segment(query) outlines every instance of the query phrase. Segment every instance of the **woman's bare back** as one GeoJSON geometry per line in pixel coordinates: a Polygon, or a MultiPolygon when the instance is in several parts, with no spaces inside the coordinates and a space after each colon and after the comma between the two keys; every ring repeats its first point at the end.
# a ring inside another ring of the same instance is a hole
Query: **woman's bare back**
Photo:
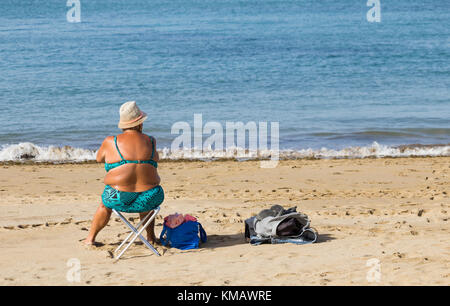
{"type": "MultiPolygon", "coordinates": [[[[160,184],[160,178],[155,167],[150,164],[141,164],[129,163],[117,167],[109,171],[104,178],[104,183],[120,191],[133,192],[140,192],[148,190],[160,184]]],[[[137,160],[142,161],[151,159],[153,147],[150,137],[137,131],[132,130],[128,130],[117,136],[117,145],[124,159],[129,160],[137,160]]],[[[121,162],[121,158],[114,142],[114,137],[110,136],[105,139],[99,151],[97,161],[109,163],[121,162]],[[102,156],[104,160],[99,160],[102,156]]],[[[152,159],[158,163],[159,157],[156,148],[152,159]]]]}

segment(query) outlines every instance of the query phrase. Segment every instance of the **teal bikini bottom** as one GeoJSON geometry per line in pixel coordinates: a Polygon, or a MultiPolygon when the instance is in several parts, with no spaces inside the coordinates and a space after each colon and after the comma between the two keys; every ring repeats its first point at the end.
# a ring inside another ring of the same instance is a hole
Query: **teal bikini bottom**
{"type": "Polygon", "coordinates": [[[107,208],[114,209],[121,212],[130,213],[135,213],[146,212],[154,209],[158,207],[164,200],[164,192],[162,186],[157,186],[153,188],[143,192],[126,192],[117,190],[113,188],[106,184],[104,191],[102,195],[102,199],[103,203],[107,208]]]}

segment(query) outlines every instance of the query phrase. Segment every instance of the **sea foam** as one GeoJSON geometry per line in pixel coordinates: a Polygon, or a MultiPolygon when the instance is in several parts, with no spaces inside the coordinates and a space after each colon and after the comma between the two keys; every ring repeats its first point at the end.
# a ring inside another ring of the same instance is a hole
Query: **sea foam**
{"type": "MultiPolygon", "coordinates": [[[[272,158],[277,157],[282,160],[291,159],[305,159],[358,158],[408,157],[423,157],[450,156],[450,145],[432,145],[428,146],[418,145],[403,146],[395,147],[382,145],[375,142],[369,146],[356,147],[350,147],[338,150],[325,148],[317,149],[309,149],[291,150],[287,149],[277,152],[270,150],[266,150],[250,151],[245,149],[233,147],[222,151],[209,150],[181,149],[173,151],[168,148],[162,148],[159,152],[161,160],[203,160],[212,161],[220,159],[255,160],[272,158]]],[[[92,150],[67,146],[60,147],[54,146],[41,146],[28,142],[10,145],[4,145],[0,151],[0,162],[23,162],[27,161],[36,162],[48,162],[61,163],[86,162],[95,161],[96,151],[92,150]]]]}
{"type": "Polygon", "coordinates": [[[96,151],[68,146],[59,147],[55,146],[39,146],[29,142],[3,146],[0,152],[0,161],[18,161],[53,162],[63,163],[66,162],[83,162],[95,160],[96,151]]]}

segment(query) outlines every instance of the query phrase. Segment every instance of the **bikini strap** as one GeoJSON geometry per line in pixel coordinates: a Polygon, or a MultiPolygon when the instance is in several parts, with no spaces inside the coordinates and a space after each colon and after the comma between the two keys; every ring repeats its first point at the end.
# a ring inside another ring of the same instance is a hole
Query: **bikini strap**
{"type": "Polygon", "coordinates": [[[151,140],[152,144],[152,149],[151,160],[153,160],[155,150],[154,141],[153,137],[149,136],[151,140]]]}
{"type": "Polygon", "coordinates": [[[115,136],[114,139],[115,144],[117,151],[119,154],[122,160],[125,160],[122,155],[118,147],[117,140],[117,136],[115,136]]]}

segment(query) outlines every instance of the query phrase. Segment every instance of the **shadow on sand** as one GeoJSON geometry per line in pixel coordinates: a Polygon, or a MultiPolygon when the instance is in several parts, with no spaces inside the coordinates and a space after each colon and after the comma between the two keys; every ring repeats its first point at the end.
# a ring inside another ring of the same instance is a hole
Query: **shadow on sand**
{"type": "Polygon", "coordinates": [[[320,234],[319,232],[319,236],[317,241],[315,242],[318,243],[322,243],[334,240],[336,239],[335,237],[329,234],[320,234]]]}
{"type": "MultiPolygon", "coordinates": [[[[226,247],[243,244],[250,244],[245,240],[244,233],[237,233],[239,234],[219,235],[212,235],[208,236],[208,240],[207,243],[201,245],[202,248],[215,248],[226,247]]],[[[330,234],[320,234],[316,243],[323,243],[331,241],[337,239],[330,234]]]]}
{"type": "MultiPolygon", "coordinates": [[[[249,244],[245,239],[243,233],[238,233],[234,234],[212,235],[208,235],[208,242],[201,244],[200,248],[205,249],[215,249],[225,247],[227,247],[244,244],[249,244]]],[[[337,239],[329,234],[319,234],[319,237],[316,243],[323,243],[331,241],[337,239]]],[[[120,260],[127,260],[125,259],[144,257],[152,256],[153,254],[150,253],[145,255],[134,255],[129,258],[125,257],[120,260]]],[[[143,245],[142,241],[136,241],[133,245],[143,245]]],[[[118,242],[114,243],[109,243],[108,246],[115,246],[119,244],[118,242]]],[[[160,253],[163,255],[167,252],[164,250],[160,253]]]]}
{"type": "Polygon", "coordinates": [[[238,234],[210,235],[209,234],[207,242],[201,245],[202,248],[215,248],[226,247],[243,244],[247,244],[243,233],[236,233],[238,234]]]}

